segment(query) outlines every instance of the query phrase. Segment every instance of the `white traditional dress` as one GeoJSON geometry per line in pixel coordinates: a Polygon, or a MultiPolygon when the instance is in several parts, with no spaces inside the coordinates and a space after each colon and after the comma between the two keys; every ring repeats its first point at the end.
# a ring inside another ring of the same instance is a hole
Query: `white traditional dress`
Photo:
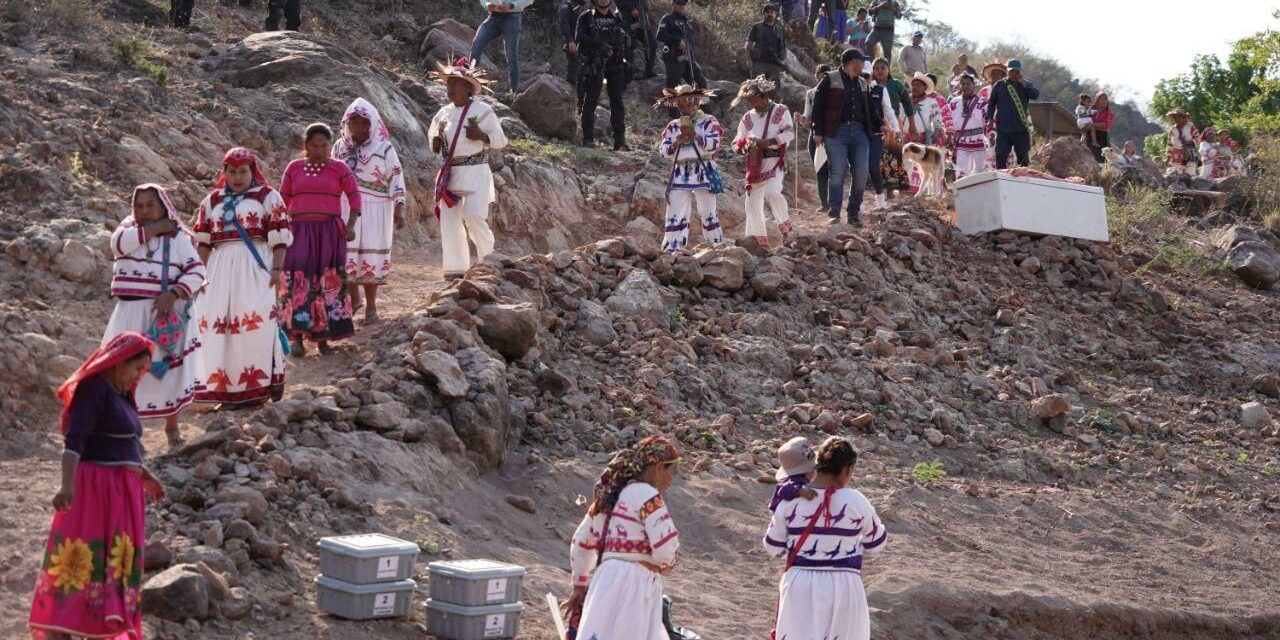
{"type": "Polygon", "coordinates": [[[764,209],[767,202],[781,233],[785,236],[792,230],[787,201],[784,195],[786,147],[795,139],[795,128],[790,111],[786,106],[770,101],[763,114],[750,108],[741,118],[733,144],[739,152],[750,153],[749,144],[751,139],[773,139],[779,146],[761,151],[758,166],[753,166],[752,160],[748,160],[747,174],[745,178],[746,202],[746,236],[759,238],[767,246],[768,235],[764,209]]]}
{"type": "Polygon", "coordinates": [[[819,490],[815,499],[798,498],[781,503],[772,518],[763,542],[765,550],[775,557],[788,558],[795,549],[795,558],[780,580],[776,638],[792,640],[868,640],[870,636],[870,616],[860,575],[864,553],[870,554],[882,549],[887,540],[887,531],[864,495],[852,488],[819,490]],[[810,522],[816,515],[818,519],[809,536],[801,541],[810,522]]]}
{"type": "Polygon", "coordinates": [[[667,207],[664,223],[663,251],[674,252],[686,246],[689,239],[689,218],[695,203],[702,220],[704,242],[715,245],[723,242],[723,230],[717,214],[716,194],[711,191],[710,171],[717,168],[714,159],[720,148],[724,131],[715,117],[698,110],[691,118],[695,136],[694,140],[681,145],[676,142],[681,130],[679,119],[671,121],[664,130],[659,146],[660,154],[672,162],[666,193],[667,207]]]}
{"type": "Polygon", "coordinates": [[[1166,157],[1169,168],[1169,173],[1196,176],[1198,162],[1196,144],[1197,133],[1193,125],[1189,121],[1180,126],[1175,124],[1167,131],[1167,144],[1166,157]]]}
{"type": "Polygon", "coordinates": [[[576,636],[583,640],[669,640],[662,622],[663,579],[656,568],[664,572],[674,566],[680,536],[658,491],[651,485],[637,481],[625,486],[611,512],[585,516],[574,535],[569,552],[574,586],[589,586],[576,636]]]}
{"type": "Polygon", "coordinates": [[[1219,156],[1219,146],[1214,142],[1206,139],[1201,141],[1199,148],[1200,159],[1202,163],[1200,169],[1200,177],[1211,180],[1223,177],[1222,168],[1219,156]]]}
{"type": "Polygon", "coordinates": [[[141,379],[135,392],[138,416],[144,419],[168,417],[176,414],[194,400],[198,362],[196,356],[201,343],[193,321],[192,300],[205,283],[205,267],[196,250],[189,231],[181,222],[167,195],[156,185],[144,185],[135,190],[151,189],[158,193],[170,219],[179,225],[179,230],[174,235],[150,237],[132,215],[125,218],[112,234],[111,247],[115,256],[110,294],[118,299],[102,339],[103,347],[121,332],[132,331],[147,336],[157,343],[152,359],[153,366],[141,379]],[[157,319],[153,303],[166,289],[178,296],[169,315],[157,319]]]}
{"type": "MultiPolygon", "coordinates": [[[[333,147],[332,154],[335,159],[345,163],[355,174],[360,192],[361,214],[355,225],[356,238],[348,244],[346,269],[349,284],[372,285],[384,285],[391,272],[391,252],[393,243],[395,206],[406,202],[405,179],[401,163],[390,139],[389,131],[376,108],[362,98],[358,98],[347,108],[342,121],[342,135],[333,147]],[[349,134],[348,123],[353,116],[363,117],[370,122],[369,138],[357,147],[349,134]]],[[[344,195],[342,200],[344,220],[351,210],[344,195]]]]}
{"type": "Polygon", "coordinates": [[[497,115],[488,104],[474,98],[461,108],[449,102],[433,116],[429,131],[429,140],[441,134],[444,138],[444,152],[452,149],[447,190],[460,197],[455,206],[449,206],[437,197],[443,255],[443,272],[452,275],[465,273],[471,265],[468,237],[476,246],[477,259],[482,261],[494,248],[494,236],[487,221],[490,204],[496,200],[496,191],[486,153],[488,149],[498,150],[507,146],[508,141],[497,115]],[[489,138],[489,142],[468,139],[464,128],[473,121],[489,138]],[[460,123],[465,112],[466,123],[460,123]]]}
{"type": "Polygon", "coordinates": [[[270,284],[271,255],[274,249],[287,247],[293,242],[287,208],[279,193],[267,186],[255,185],[242,194],[230,194],[221,189],[213,191],[203,200],[197,212],[195,231],[197,244],[212,249],[207,268],[209,286],[197,305],[197,317],[202,346],[200,389],[196,393],[196,401],[232,404],[256,402],[271,397],[273,390],[284,390],[285,366],[276,310],[276,291],[270,284]],[[230,220],[230,214],[240,223],[266,265],[266,270],[260,266],[230,220]]]}
{"type": "Polygon", "coordinates": [[[969,175],[986,171],[987,167],[987,137],[985,129],[984,115],[987,103],[978,93],[966,99],[962,94],[957,94],[951,101],[949,106],[953,124],[952,128],[954,132],[953,143],[955,172],[957,180],[969,175]]]}

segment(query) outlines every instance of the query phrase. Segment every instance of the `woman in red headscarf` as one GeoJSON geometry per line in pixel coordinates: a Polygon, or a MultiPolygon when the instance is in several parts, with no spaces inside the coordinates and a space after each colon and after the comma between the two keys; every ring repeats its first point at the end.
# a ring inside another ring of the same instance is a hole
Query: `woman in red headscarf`
{"type": "Polygon", "coordinates": [[[290,221],[283,198],[269,186],[250,149],[234,148],[226,154],[218,185],[202,202],[197,212],[195,235],[209,284],[198,306],[197,326],[201,336],[202,354],[196,401],[227,405],[260,404],[283,395],[285,365],[276,307],[285,252],[293,240],[290,221]]]}
{"type": "Polygon", "coordinates": [[[596,483],[591,504],[571,543],[572,595],[564,605],[567,617],[580,639],[668,640],[662,620],[663,575],[673,569],[680,536],[665,506],[663,497],[674,481],[681,456],[674,444],[660,436],[651,436],[615,455],[596,483]]]}
{"type": "Polygon", "coordinates": [[[65,442],[61,488],[51,501],[56,510],[49,534],[28,622],[34,637],[50,640],[68,640],[73,637],[139,640],[143,637],[139,599],[145,541],[145,496],[157,500],[165,494],[162,484],[144,467],[140,443],[142,428],[132,393],[150,366],[154,344],[140,333],[122,332],[92,354],[60,387],[56,393],[63,406],[60,423],[65,442]]]}

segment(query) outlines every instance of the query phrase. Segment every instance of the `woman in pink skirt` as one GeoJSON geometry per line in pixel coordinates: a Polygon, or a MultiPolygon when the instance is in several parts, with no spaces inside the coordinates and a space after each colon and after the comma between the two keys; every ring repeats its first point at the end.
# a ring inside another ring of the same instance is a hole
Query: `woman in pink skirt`
{"type": "Polygon", "coordinates": [[[68,640],[73,637],[139,640],[143,637],[139,597],[145,542],[145,498],[159,499],[165,493],[160,482],[144,467],[140,445],[142,427],[133,398],[135,388],[150,366],[154,344],[140,333],[122,332],[92,354],[59,388],[56,396],[62,401],[61,430],[65,438],[61,488],[52,500],[55,511],[28,621],[34,638],[50,640],[68,640]]]}
{"type": "Polygon", "coordinates": [[[346,164],[330,157],[333,134],[327,125],[316,123],[307,127],[304,139],[304,157],[292,161],[286,169],[280,185],[280,192],[288,209],[293,238],[286,254],[283,271],[285,284],[280,300],[285,327],[292,340],[292,355],[305,356],[304,338],[316,342],[322,354],[333,353],[327,343],[351,337],[354,333],[351,298],[348,291],[346,270],[347,243],[355,239],[355,229],[361,214],[361,196],[354,173],[346,164]],[[345,193],[351,211],[344,226],[342,200],[345,193]]]}

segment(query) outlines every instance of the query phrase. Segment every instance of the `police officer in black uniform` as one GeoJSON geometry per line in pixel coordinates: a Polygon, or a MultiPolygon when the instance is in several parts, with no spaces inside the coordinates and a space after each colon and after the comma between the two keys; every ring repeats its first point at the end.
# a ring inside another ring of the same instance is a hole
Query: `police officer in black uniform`
{"type": "Polygon", "coordinates": [[[616,0],[618,10],[631,33],[634,45],[638,49],[644,49],[644,78],[651,78],[655,76],[655,65],[657,49],[657,42],[654,32],[649,27],[649,0],[616,0]]]}
{"type": "MultiPolygon", "coordinates": [[[[577,20],[582,11],[583,0],[561,0],[558,12],[558,20],[561,32],[567,65],[566,81],[577,89],[579,83],[580,61],[576,40],[575,41],[577,20]]],[[[580,108],[581,102],[581,91],[579,90],[578,104],[580,108]]]]}
{"type": "Polygon", "coordinates": [[[594,147],[594,130],[595,112],[603,86],[607,84],[615,150],[626,150],[624,93],[631,74],[628,58],[631,54],[632,39],[621,16],[613,6],[612,0],[592,0],[592,8],[582,13],[577,22],[576,38],[581,64],[580,81],[583,93],[581,116],[583,146],[594,147]]]}

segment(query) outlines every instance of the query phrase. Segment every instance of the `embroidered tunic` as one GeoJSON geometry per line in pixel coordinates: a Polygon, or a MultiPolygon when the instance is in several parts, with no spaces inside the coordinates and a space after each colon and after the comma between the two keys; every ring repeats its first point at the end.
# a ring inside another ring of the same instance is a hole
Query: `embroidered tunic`
{"type": "Polygon", "coordinates": [[[710,189],[711,185],[705,173],[703,164],[699,160],[712,161],[718,152],[722,141],[723,129],[716,118],[699,110],[692,116],[695,139],[690,143],[677,146],[676,141],[680,134],[680,119],[672,120],[663,132],[659,147],[660,153],[669,160],[673,160],[675,165],[670,179],[668,188],[672,190],[687,190],[710,189]]]}
{"type": "MultiPolygon", "coordinates": [[[[826,511],[822,514],[801,550],[797,554],[793,566],[799,568],[840,571],[861,571],[864,552],[870,553],[882,549],[887,540],[887,531],[869,502],[860,491],[844,488],[836,490],[826,511]]],[[[824,492],[820,490],[814,499],[798,498],[781,503],[774,514],[764,540],[765,550],[774,557],[786,557],[798,542],[822,503],[824,492]]]]}
{"type": "Polygon", "coordinates": [[[573,584],[583,586],[588,585],[603,543],[603,561],[616,560],[648,563],[667,571],[674,566],[676,553],[679,546],[679,533],[674,524],[661,496],[653,486],[642,482],[634,482],[623,489],[611,514],[599,513],[594,517],[586,516],[577,528],[571,544],[570,559],[573,584]],[[608,532],[604,531],[607,522],[608,532]]]}
{"type": "Polygon", "coordinates": [[[766,109],[766,114],[761,114],[750,108],[741,118],[733,144],[736,150],[745,151],[751,138],[761,139],[772,138],[780,146],[763,151],[758,170],[753,173],[750,180],[751,184],[763,182],[784,171],[786,147],[795,139],[795,127],[789,109],[784,105],[770,102],[766,109]]]}
{"type": "Polygon", "coordinates": [[[918,99],[913,98],[914,114],[908,119],[915,124],[916,134],[908,136],[910,141],[924,144],[935,145],[945,144],[945,140],[953,135],[954,123],[950,105],[946,101],[936,94],[931,94],[918,99]]]}
{"type": "Polygon", "coordinates": [[[488,104],[478,99],[473,99],[466,114],[467,121],[475,121],[477,125],[489,138],[488,144],[481,140],[470,140],[463,129],[456,137],[456,147],[454,146],[455,132],[459,126],[465,127],[467,123],[458,123],[465,107],[459,107],[451,103],[445,104],[432,119],[428,133],[429,139],[433,139],[438,135],[443,135],[446,148],[453,148],[452,163],[449,190],[459,194],[478,193],[488,195],[488,202],[496,201],[496,193],[489,164],[483,154],[488,149],[499,150],[507,147],[508,139],[503,130],[498,116],[488,104]],[[467,163],[469,158],[476,158],[473,165],[467,163]]]}
{"type": "Polygon", "coordinates": [[[955,148],[967,150],[984,150],[986,146],[986,136],[984,116],[986,104],[985,99],[976,94],[967,99],[962,95],[957,95],[950,101],[949,108],[953,125],[949,128],[954,134],[955,148]]]}
{"type": "MultiPolygon", "coordinates": [[[[346,268],[349,284],[380,285],[385,283],[391,271],[391,252],[393,244],[395,207],[406,202],[406,189],[403,168],[390,138],[390,133],[377,110],[363,98],[357,98],[344,115],[342,137],[333,144],[332,156],[352,169],[360,194],[361,215],[355,224],[356,238],[348,244],[346,268]],[[369,138],[358,147],[349,133],[349,121],[357,116],[369,121],[369,138]]],[[[343,217],[348,215],[351,209],[348,199],[343,196],[343,217]]]]}

